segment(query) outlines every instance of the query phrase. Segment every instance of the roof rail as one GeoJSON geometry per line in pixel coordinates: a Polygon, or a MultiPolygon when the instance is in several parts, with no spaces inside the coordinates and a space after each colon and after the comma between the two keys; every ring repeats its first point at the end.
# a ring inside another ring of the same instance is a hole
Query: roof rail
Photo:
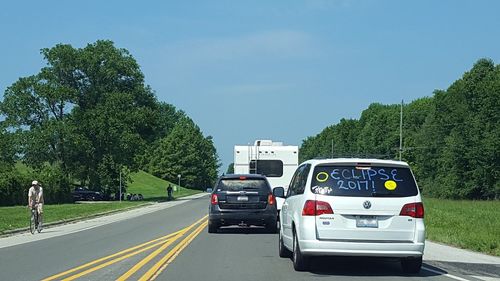
{"type": "Polygon", "coordinates": [[[338,154],[328,155],[320,155],[313,158],[311,159],[317,159],[317,160],[321,159],[340,158],[371,158],[387,160],[398,160],[397,155],[383,154],[360,153],[336,153],[338,154]]]}

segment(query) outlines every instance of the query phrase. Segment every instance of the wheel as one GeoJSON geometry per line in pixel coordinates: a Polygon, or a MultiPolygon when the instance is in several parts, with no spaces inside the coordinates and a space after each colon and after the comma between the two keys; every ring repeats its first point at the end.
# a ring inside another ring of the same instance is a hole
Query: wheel
{"type": "Polygon", "coordinates": [[[208,233],[216,233],[218,229],[218,228],[217,224],[213,222],[209,222],[208,227],[208,233]]]}
{"type": "Polygon", "coordinates": [[[422,264],[422,257],[418,257],[414,258],[407,258],[401,259],[401,264],[402,268],[405,273],[417,273],[420,271],[422,264]]]}
{"type": "Polygon", "coordinates": [[[280,213],[278,210],[277,221],[277,228],[279,231],[281,226],[280,225],[280,213]]]}
{"type": "Polygon", "coordinates": [[[280,230],[279,233],[279,242],[278,244],[279,256],[283,258],[289,258],[291,255],[291,251],[286,248],[283,242],[283,240],[282,235],[280,230]]]}
{"type": "Polygon", "coordinates": [[[300,247],[298,243],[298,239],[295,230],[293,233],[293,253],[292,257],[294,269],[297,271],[302,271],[306,270],[308,265],[308,261],[306,257],[301,253],[300,247]]]}
{"type": "Polygon", "coordinates": [[[37,230],[39,234],[42,231],[43,227],[43,217],[40,213],[40,215],[38,215],[38,221],[37,230]]]}
{"type": "Polygon", "coordinates": [[[30,231],[33,235],[35,232],[36,226],[35,215],[32,211],[31,213],[30,220],[30,231]]]}

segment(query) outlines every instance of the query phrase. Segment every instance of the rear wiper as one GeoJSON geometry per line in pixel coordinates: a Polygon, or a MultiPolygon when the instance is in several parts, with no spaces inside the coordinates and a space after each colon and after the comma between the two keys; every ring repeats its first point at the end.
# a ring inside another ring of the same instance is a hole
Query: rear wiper
{"type": "Polygon", "coordinates": [[[372,197],[386,197],[390,196],[390,195],[383,193],[372,192],[372,197]]]}
{"type": "Polygon", "coordinates": [[[400,195],[399,194],[383,193],[372,192],[372,197],[400,197],[400,195]]]}

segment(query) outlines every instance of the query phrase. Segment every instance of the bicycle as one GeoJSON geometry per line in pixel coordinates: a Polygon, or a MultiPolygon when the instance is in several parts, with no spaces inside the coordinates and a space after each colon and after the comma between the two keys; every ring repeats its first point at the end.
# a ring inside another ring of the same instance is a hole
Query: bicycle
{"type": "Polygon", "coordinates": [[[43,219],[39,214],[38,211],[38,204],[34,204],[31,209],[30,224],[30,231],[33,235],[37,230],[39,234],[42,231],[43,219]]]}

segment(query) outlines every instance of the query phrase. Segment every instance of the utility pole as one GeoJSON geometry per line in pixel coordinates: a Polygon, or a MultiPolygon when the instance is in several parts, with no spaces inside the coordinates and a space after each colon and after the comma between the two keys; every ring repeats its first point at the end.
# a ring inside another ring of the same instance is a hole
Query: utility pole
{"type": "Polygon", "coordinates": [[[120,167],[119,182],[119,198],[120,198],[119,200],[121,203],[122,199],[122,172],[120,167]]]}
{"type": "Polygon", "coordinates": [[[402,144],[402,134],[403,116],[403,105],[404,101],[402,99],[401,103],[400,114],[400,138],[399,155],[399,161],[403,160],[402,159],[402,149],[403,151],[402,144]]]}

